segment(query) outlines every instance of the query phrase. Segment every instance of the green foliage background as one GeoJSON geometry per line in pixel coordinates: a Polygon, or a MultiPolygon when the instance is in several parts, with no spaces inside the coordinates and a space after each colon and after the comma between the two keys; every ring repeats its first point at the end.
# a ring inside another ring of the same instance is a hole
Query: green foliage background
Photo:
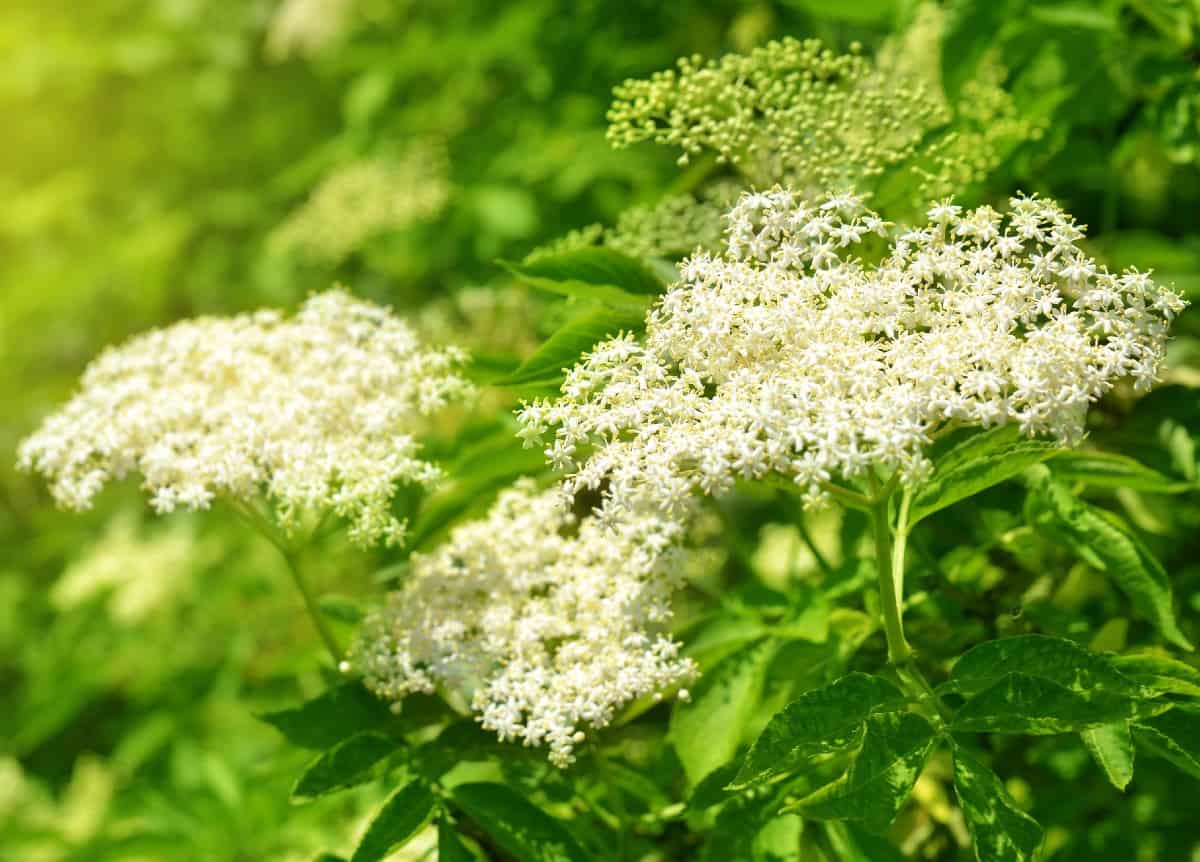
{"type": "MultiPolygon", "coordinates": [[[[614,151],[604,139],[612,86],[672,65],[677,56],[741,51],[784,34],[874,49],[910,23],[918,5],[907,0],[728,2],[624,0],[357,0],[341,32],[315,52],[275,58],[266,46],[277,4],[268,0],[8,0],[0,15],[0,108],[7,124],[0,146],[0,759],[0,860],[312,860],[323,850],[348,851],[394,783],[383,779],[299,806],[287,797],[310,757],[253,716],[323,691],[318,645],[270,547],[218,516],[151,519],[132,487],[111,491],[84,517],[56,512],[38,482],[13,470],[15,442],[68,393],[89,358],[133,333],[187,316],[290,304],[335,281],[429,323],[430,303],[480,352],[479,377],[512,370],[561,320],[561,308],[518,305],[479,319],[460,300],[482,285],[517,291],[515,279],[499,266],[588,223],[612,223],[622,211],[680,188],[673,153],[650,145],[614,151]],[[445,147],[449,201],[433,219],[377,234],[335,263],[273,246],[270,236],[333,168],[431,140],[445,147]]],[[[984,54],[999,55],[1021,114],[1045,131],[1009,154],[986,184],[963,191],[969,200],[995,200],[1018,188],[1055,197],[1089,229],[1092,249],[1112,265],[1150,267],[1200,304],[1200,4],[1192,0],[951,0],[939,51],[945,87],[957,88],[984,54]]],[[[952,509],[918,537],[910,638],[929,654],[948,658],[987,638],[1038,629],[1116,652],[1156,642],[1153,631],[1096,572],[1074,558],[1070,539],[1034,531],[1021,518],[1019,490],[1004,485],[973,507],[952,509]]],[[[1200,852],[1197,779],[1143,757],[1129,791],[1113,789],[1074,738],[1001,738],[992,758],[1014,797],[1048,827],[1046,859],[1185,860],[1200,852]]],[[[1108,406],[1093,437],[1181,484],[1196,483],[1200,416],[1200,313],[1193,307],[1178,324],[1165,386],[1141,402],[1108,406]]],[[[773,586],[817,565],[798,542],[793,509],[771,494],[745,494],[728,505],[737,536],[715,586],[730,590],[726,609],[750,631],[775,611],[773,586]]],[[[1089,500],[1126,518],[1169,571],[1185,634],[1200,640],[1200,494],[1167,495],[1093,487],[1089,500]]],[[[899,846],[919,858],[970,859],[942,784],[929,783],[893,829],[899,846]]],[[[359,558],[335,542],[320,549],[331,613],[349,633],[358,608],[378,594],[395,557],[359,558]]],[[[491,415],[463,416],[428,441],[432,451],[462,465],[503,431],[511,396],[491,391],[491,415]]],[[[466,475],[423,523],[420,543],[532,462],[503,449],[491,474],[466,475]]],[[[854,519],[817,523],[817,542],[838,566],[837,596],[855,593],[854,519]]],[[[763,662],[816,668],[809,683],[822,682],[831,638],[803,636],[763,662]]],[[[851,641],[858,617],[831,615],[816,592],[814,625],[851,641]]],[[[710,669],[754,638],[740,632],[725,642],[713,633],[700,663],[710,669]]],[[[881,635],[863,636],[864,667],[883,663],[881,635]]],[[[679,858],[697,858],[700,849],[669,833],[660,842],[679,858]]],[[[836,858],[885,859],[885,850],[861,844],[836,858]]],[[[460,786],[464,809],[501,803],[460,786]]],[[[526,776],[553,797],[558,777],[526,776]]]]}

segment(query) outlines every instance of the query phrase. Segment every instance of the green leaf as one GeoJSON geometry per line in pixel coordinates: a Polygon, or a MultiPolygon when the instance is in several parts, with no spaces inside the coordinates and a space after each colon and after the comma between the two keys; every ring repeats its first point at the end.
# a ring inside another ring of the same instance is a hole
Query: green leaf
{"type": "Polygon", "coordinates": [[[908,522],[910,527],[931,514],[1020,474],[1033,465],[1053,456],[1060,451],[1054,444],[1046,441],[1021,438],[1016,426],[1003,426],[971,435],[937,459],[933,474],[915,489],[908,522]]]}
{"type": "Polygon", "coordinates": [[[323,754],[310,764],[295,786],[291,794],[293,798],[311,798],[361,783],[372,766],[396,750],[397,742],[382,734],[371,731],[357,734],[342,742],[323,754]]]}
{"type": "Polygon", "coordinates": [[[443,818],[438,822],[438,845],[437,862],[476,862],[476,857],[463,842],[451,824],[443,818]]]}
{"type": "Polygon", "coordinates": [[[1135,654],[1114,657],[1113,662],[1122,673],[1158,694],[1174,694],[1200,698],[1200,670],[1184,662],[1169,657],[1153,654],[1135,654]]]}
{"type": "Polygon", "coordinates": [[[1055,455],[1046,463],[1056,478],[1069,482],[1081,482],[1095,487],[1124,488],[1151,493],[1170,494],[1182,493],[1195,488],[1195,484],[1175,480],[1126,456],[1103,452],[1088,452],[1069,450],[1055,455]]]}
{"type": "Polygon", "coordinates": [[[1053,518],[1056,532],[1070,542],[1077,555],[1091,564],[1099,567],[1130,600],[1134,608],[1154,625],[1166,640],[1183,649],[1191,650],[1192,646],[1179,628],[1174,615],[1171,583],[1166,572],[1145,546],[1119,518],[1079,500],[1062,483],[1054,481],[1047,470],[1033,475],[1032,484],[1037,501],[1053,518]]]}
{"type": "Polygon", "coordinates": [[[636,259],[606,247],[587,247],[550,255],[544,255],[523,263],[501,262],[515,276],[536,288],[568,297],[601,302],[614,306],[646,311],[655,297],[664,292],[667,286],[655,273],[636,259]]]}
{"type": "Polygon", "coordinates": [[[976,859],[980,862],[1028,862],[1033,859],[1042,841],[1043,831],[1035,820],[1018,808],[999,778],[989,767],[957,745],[954,751],[954,782],[957,796],[973,840],[976,859]]]}
{"type": "Polygon", "coordinates": [[[841,751],[860,742],[866,719],[876,711],[904,709],[906,702],[903,694],[890,683],[878,677],[852,672],[828,685],[806,693],[775,715],[751,747],[731,788],[739,789],[788,773],[817,758],[841,751]]]}
{"type": "Polygon", "coordinates": [[[390,852],[411,840],[426,824],[432,816],[436,807],[437,799],[427,785],[419,781],[414,781],[394,793],[378,811],[358,845],[350,862],[377,862],[388,856],[390,852]]]}
{"type": "Polygon", "coordinates": [[[295,746],[311,749],[328,749],[359,732],[376,729],[387,723],[393,717],[387,707],[358,682],[337,686],[298,707],[260,715],[259,718],[277,729],[295,746]]]}
{"type": "Polygon", "coordinates": [[[1127,697],[1102,692],[1090,695],[1081,694],[1045,678],[1018,673],[1010,673],[990,687],[970,698],[956,713],[952,725],[955,730],[1007,733],[1022,733],[1040,735],[1079,731],[1131,718],[1135,715],[1135,703],[1127,697]]]}
{"type": "Polygon", "coordinates": [[[1133,777],[1134,757],[1133,741],[1128,722],[1119,722],[1083,731],[1080,735],[1085,747],[1113,785],[1123,791],[1133,777]]]}
{"type": "Polygon", "coordinates": [[[599,304],[591,304],[575,314],[511,374],[497,381],[495,385],[506,386],[534,383],[540,384],[564,378],[563,372],[579,362],[582,355],[589,352],[599,343],[623,331],[641,330],[646,319],[643,312],[622,307],[616,308],[599,304]]]}
{"type": "Polygon", "coordinates": [[[714,769],[728,761],[740,745],[748,723],[761,696],[768,666],[777,649],[776,641],[765,639],[751,644],[726,657],[710,671],[702,676],[689,701],[677,701],[670,719],[669,736],[691,784],[697,784],[714,769]]]}
{"type": "Polygon", "coordinates": [[[1030,634],[989,641],[971,648],[956,662],[947,681],[940,689],[970,695],[989,687],[1010,673],[1019,673],[1048,680],[1073,691],[1082,692],[1103,691],[1134,697],[1149,696],[1144,686],[1119,672],[1110,656],[1090,651],[1067,639],[1037,634],[1030,634]]]}
{"type": "Polygon", "coordinates": [[[886,829],[895,818],[920,774],[937,736],[930,723],[916,713],[900,712],[876,714],[868,717],[862,747],[843,777],[805,797],[797,804],[802,816],[818,819],[860,820],[868,831],[879,833],[886,829]]]}
{"type": "Polygon", "coordinates": [[[1133,728],[1137,742],[1159,756],[1163,757],[1188,774],[1200,779],[1200,710],[1193,708],[1177,707],[1169,711],[1147,720],[1136,723],[1133,728]]]}
{"type": "Polygon", "coordinates": [[[587,859],[587,855],[564,825],[505,785],[494,783],[469,783],[456,786],[452,792],[453,802],[506,852],[523,862],[580,862],[587,859]]]}

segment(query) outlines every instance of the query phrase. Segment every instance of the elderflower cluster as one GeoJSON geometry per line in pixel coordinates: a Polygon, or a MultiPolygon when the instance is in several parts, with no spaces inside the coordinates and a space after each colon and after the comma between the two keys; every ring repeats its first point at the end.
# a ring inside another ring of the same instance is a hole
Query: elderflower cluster
{"type": "Polygon", "coordinates": [[[443,210],[450,196],[447,162],[443,148],[423,142],[412,147],[397,160],[374,158],[357,161],[338,168],[322,180],[309,197],[270,237],[270,244],[278,250],[300,252],[316,260],[337,263],[379,235],[433,219],[443,210]]]}
{"type": "Polygon", "coordinates": [[[321,52],[326,46],[340,38],[349,26],[356,0],[282,0],[271,16],[266,37],[266,53],[273,60],[282,60],[296,55],[311,57],[321,52]]]}
{"type": "Polygon", "coordinates": [[[84,372],[79,392],[19,447],[19,464],[48,476],[56,501],[69,508],[86,509],[107,481],[138,472],[157,512],[205,508],[217,497],[256,508],[265,498],[280,529],[293,532],[308,513],[333,514],[349,521],[351,539],[361,544],[400,541],[404,528],[388,508],[395,486],[402,482],[432,482],[438,469],[418,457],[417,431],[422,417],[467,394],[470,387],[454,370],[464,357],[454,349],[424,349],[406,324],[384,308],[351,297],[340,289],[312,296],[293,318],[269,309],[228,318],[202,317],[146,333],[101,354],[84,372]]]}
{"type": "Polygon", "coordinates": [[[616,100],[609,112],[609,138],[620,147],[648,139],[682,149],[681,164],[708,149],[715,152],[719,161],[732,163],[756,185],[786,183],[804,191],[849,185],[856,187],[911,156],[928,129],[948,123],[949,113],[923,85],[883,75],[860,53],[836,54],[814,39],[801,41],[789,38],[763,45],[746,55],[732,54],[704,63],[700,57],[681,58],[677,70],[660,71],[647,80],[630,80],[615,89],[616,100]]]}
{"type": "Polygon", "coordinates": [[[683,527],[654,513],[634,515],[606,525],[593,516],[578,518],[559,488],[539,492],[533,480],[523,479],[502,493],[485,518],[456,527],[445,544],[431,554],[413,554],[411,575],[399,591],[390,595],[385,608],[368,619],[352,656],[368,687],[386,699],[398,700],[413,692],[433,692],[438,685],[473,692],[472,706],[482,726],[505,740],[519,739],[527,746],[548,745],[552,762],[563,767],[573,760],[572,749],[584,739],[582,727],[603,728],[624,703],[677,686],[696,673],[691,661],[680,656],[678,644],[660,630],[670,615],[668,600],[678,581],[677,546],[683,527]]]}
{"type": "Polygon", "coordinates": [[[1185,304],[1178,295],[1135,270],[1113,275],[1077,246],[1084,233],[1055,203],[1037,198],[1015,197],[1006,216],[987,206],[965,211],[948,200],[929,209],[927,226],[902,232],[884,249],[891,227],[849,193],[808,201],[787,189],[745,195],[730,213],[725,254],[698,253],[679,266],[684,282],[671,288],[649,314],[644,342],[625,334],[605,342],[567,375],[560,399],[534,401],[522,411],[522,435],[531,442],[554,429],[547,455],[555,467],[569,472],[568,489],[609,487],[609,509],[636,505],[645,494],[666,509],[685,503],[693,491],[720,493],[737,480],[782,473],[803,488],[810,505],[824,501],[830,480],[856,478],[877,469],[915,482],[931,468],[924,450],[936,433],[950,426],[992,426],[1015,423],[1025,435],[1048,435],[1067,445],[1080,440],[1088,405],[1125,377],[1143,391],[1155,381],[1170,321],[1185,304]],[[876,264],[863,259],[875,245],[885,256],[876,264]]]}

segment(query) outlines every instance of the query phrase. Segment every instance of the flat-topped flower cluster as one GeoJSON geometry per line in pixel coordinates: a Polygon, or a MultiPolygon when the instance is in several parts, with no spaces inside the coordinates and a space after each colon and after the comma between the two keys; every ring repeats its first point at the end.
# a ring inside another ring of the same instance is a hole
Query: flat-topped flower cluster
{"type": "Polygon", "coordinates": [[[386,309],[333,290],[311,297],[293,318],[268,310],[226,318],[197,318],[144,334],[103,353],[84,371],[79,392],[20,446],[19,464],[47,475],[57,502],[72,509],[86,509],[108,480],[139,472],[156,511],[207,507],[217,497],[254,505],[265,499],[281,529],[291,531],[307,513],[332,513],[349,521],[351,539],[361,544],[400,541],[405,527],[389,510],[397,483],[433,481],[438,468],[418,457],[417,432],[423,417],[468,394],[470,387],[455,369],[464,357],[456,350],[423,348],[408,326],[386,309]]]}
{"type": "Polygon", "coordinates": [[[409,579],[365,625],[352,659],[371,690],[392,701],[414,692],[432,692],[439,686],[473,691],[472,705],[483,727],[530,746],[548,745],[552,762],[563,766],[573,760],[572,750],[584,739],[583,727],[600,728],[611,722],[617,709],[635,699],[679,686],[696,673],[692,662],[680,656],[678,644],[659,631],[670,615],[668,599],[678,584],[678,544],[683,527],[669,519],[647,512],[605,526],[592,516],[577,518],[559,488],[542,491],[528,478],[503,492],[485,518],[459,526],[434,553],[413,555],[409,579]]]}
{"type": "Polygon", "coordinates": [[[1047,435],[1069,445],[1081,439],[1088,406],[1123,378],[1145,391],[1153,382],[1163,355],[1168,323],[1185,305],[1180,297],[1139,272],[1111,273],[1080,250],[1083,230],[1053,202],[1037,198],[1013,197],[1007,215],[985,206],[967,212],[949,201],[931,207],[925,227],[896,232],[850,193],[807,200],[787,189],[745,194],[730,213],[725,254],[698,253],[680,265],[683,282],[671,288],[649,315],[644,340],[626,334],[605,342],[569,373],[559,398],[532,402],[522,411],[523,435],[532,442],[552,429],[554,438],[546,453],[555,467],[568,472],[568,490],[608,486],[608,508],[632,508],[645,496],[667,510],[686,504],[693,492],[721,493],[738,480],[782,473],[803,488],[810,503],[824,501],[826,483],[878,470],[913,483],[931,469],[924,447],[946,426],[992,426],[1015,422],[1026,435],[1047,435]]]}

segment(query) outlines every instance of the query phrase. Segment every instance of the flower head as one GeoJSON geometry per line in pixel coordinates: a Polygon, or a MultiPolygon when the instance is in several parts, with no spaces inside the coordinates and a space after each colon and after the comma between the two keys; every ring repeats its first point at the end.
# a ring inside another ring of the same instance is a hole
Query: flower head
{"type": "Polygon", "coordinates": [[[505,739],[518,739],[528,746],[549,745],[551,761],[565,766],[585,734],[581,727],[603,728],[625,702],[681,684],[695,674],[693,663],[678,654],[678,645],[659,630],[670,615],[668,600],[678,578],[675,547],[683,527],[654,513],[633,514],[608,525],[591,516],[577,519],[560,489],[541,491],[527,478],[504,492],[484,519],[457,527],[443,546],[429,554],[413,554],[410,578],[365,625],[353,657],[369,688],[387,699],[399,699],[413,692],[432,692],[438,684],[472,692],[472,704],[482,725],[505,739]]]}
{"type": "Polygon", "coordinates": [[[331,513],[349,520],[351,538],[360,543],[400,541],[404,526],[390,513],[389,502],[397,482],[431,482],[439,471],[419,457],[414,434],[424,416],[465,395],[470,387],[453,369],[463,358],[458,351],[423,349],[408,327],[384,308],[355,299],[340,289],[312,296],[292,319],[270,309],[228,318],[199,318],[147,333],[102,353],[84,372],[79,392],[19,447],[19,465],[46,475],[61,506],[86,509],[108,480],[139,472],[156,511],[207,507],[216,496],[251,505],[266,498],[281,529],[292,531],[306,512],[331,513]]]}
{"type": "Polygon", "coordinates": [[[737,481],[781,473],[803,487],[812,503],[824,500],[823,484],[836,478],[854,479],[875,468],[913,482],[931,469],[924,448],[945,427],[1015,424],[1026,435],[1048,435],[1068,445],[1081,439],[1087,407],[1120,380],[1129,378],[1140,391],[1152,385],[1162,358],[1169,321],[1185,304],[1177,294],[1135,271],[1113,274],[1087,257],[1077,244],[1084,231],[1052,201],[1015,197],[1006,216],[987,206],[965,211],[947,200],[930,208],[928,225],[898,233],[877,264],[867,260],[895,232],[851,194],[807,200],[790,190],[744,194],[729,215],[725,254],[698,253],[680,265],[683,282],[671,288],[649,314],[644,341],[626,335],[603,343],[567,376],[559,399],[532,402],[521,413],[527,440],[553,428],[548,456],[554,466],[569,473],[568,488],[609,488],[609,505],[623,508],[648,495],[661,507],[683,506],[694,490],[717,494],[737,481]]]}

